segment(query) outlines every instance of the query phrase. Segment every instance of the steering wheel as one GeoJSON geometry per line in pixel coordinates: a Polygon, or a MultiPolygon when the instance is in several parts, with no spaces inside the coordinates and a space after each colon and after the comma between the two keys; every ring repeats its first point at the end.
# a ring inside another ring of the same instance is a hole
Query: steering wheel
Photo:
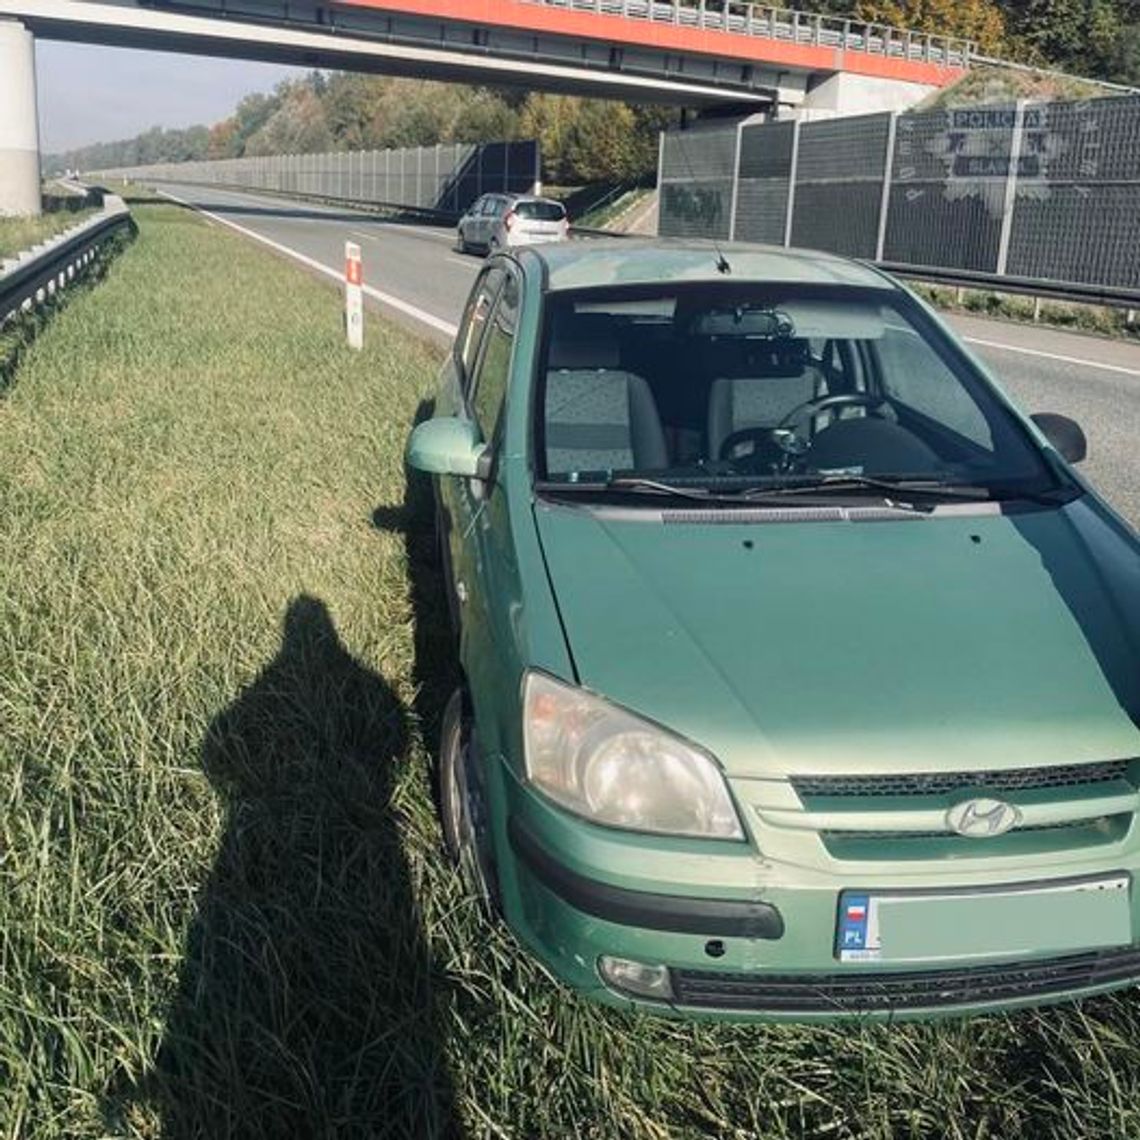
{"type": "Polygon", "coordinates": [[[809,441],[797,431],[800,422],[829,409],[840,407],[856,407],[877,408],[885,402],[883,397],[866,393],[853,392],[832,394],[803,402],[789,411],[775,427],[753,426],[742,428],[731,433],[722,440],[717,459],[729,459],[734,449],[744,442],[752,442],[752,454],[757,454],[760,443],[774,443],[784,455],[793,459],[807,452],[809,441]]]}

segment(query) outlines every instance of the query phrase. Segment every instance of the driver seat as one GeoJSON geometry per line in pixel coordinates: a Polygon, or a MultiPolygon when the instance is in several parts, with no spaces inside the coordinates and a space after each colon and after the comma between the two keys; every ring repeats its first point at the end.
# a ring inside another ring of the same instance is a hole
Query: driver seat
{"type": "Polygon", "coordinates": [[[733,432],[750,427],[776,427],[788,412],[802,404],[829,394],[829,385],[823,372],[808,360],[807,353],[790,355],[782,351],[778,354],[767,348],[759,352],[751,351],[738,368],[742,374],[730,376],[722,375],[712,380],[709,392],[707,427],[709,460],[718,460],[723,443],[733,432]]]}

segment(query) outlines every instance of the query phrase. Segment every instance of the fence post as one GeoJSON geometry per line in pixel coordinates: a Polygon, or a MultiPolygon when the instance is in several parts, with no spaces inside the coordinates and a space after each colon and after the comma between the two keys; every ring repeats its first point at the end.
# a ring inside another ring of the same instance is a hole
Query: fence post
{"type": "Polygon", "coordinates": [[[1011,140],[1009,164],[1003,198],[1001,225],[996,271],[997,275],[1004,275],[1006,271],[1016,195],[1017,172],[1021,154],[1024,129],[1024,119],[1025,99],[1019,99],[1015,106],[1013,130],[1011,140]]]}
{"type": "Polygon", "coordinates": [[[891,191],[891,181],[893,176],[894,158],[897,130],[898,112],[891,112],[889,118],[882,191],[880,201],[876,246],[875,260],[880,262],[884,260],[884,256],[891,191]]]}
{"type": "Polygon", "coordinates": [[[345,274],[346,334],[349,347],[358,350],[363,347],[363,316],[362,267],[360,246],[352,242],[345,242],[345,274]]]}
{"type": "Polygon", "coordinates": [[[783,243],[785,247],[791,246],[791,241],[795,203],[795,193],[798,163],[798,155],[801,125],[801,121],[797,118],[793,124],[793,135],[791,161],[790,167],[784,238],[783,243]]]}
{"type": "Polygon", "coordinates": [[[730,210],[728,240],[733,241],[736,235],[736,218],[738,203],[742,146],[743,120],[736,125],[732,189],[730,201],[730,210]]]}
{"type": "Polygon", "coordinates": [[[417,146],[415,206],[422,207],[426,204],[423,200],[423,146],[417,146]]]}

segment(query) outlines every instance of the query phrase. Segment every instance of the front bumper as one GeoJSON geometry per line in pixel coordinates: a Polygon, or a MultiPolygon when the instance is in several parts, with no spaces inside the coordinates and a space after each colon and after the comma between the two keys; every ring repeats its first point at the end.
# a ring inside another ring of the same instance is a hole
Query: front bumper
{"type": "MultiPolygon", "coordinates": [[[[683,849],[663,858],[659,839],[626,836],[575,821],[516,784],[506,835],[507,857],[500,860],[507,920],[529,949],[567,984],[601,1002],[673,1016],[735,1020],[820,1021],[849,1017],[896,1019],[1007,1010],[1101,992],[1140,981],[1139,923],[1132,917],[1133,945],[984,959],[948,959],[925,963],[840,962],[834,952],[838,893],[852,883],[803,869],[765,864],[750,847],[718,844],[707,858],[714,868],[755,868],[755,886],[742,890],[739,874],[733,887],[700,887],[691,879],[702,858],[683,849]],[[673,1001],[652,1001],[606,984],[598,969],[602,955],[669,968],[673,1001]],[[606,881],[602,868],[613,872],[629,886],[606,881]]],[[[1034,879],[1068,879],[1073,869],[1062,865],[1034,879]]],[[[941,886],[955,875],[955,867],[941,867],[941,886]]],[[[1118,862],[1091,871],[1121,870],[1118,862]]],[[[731,883],[734,876],[722,874],[720,884],[731,883]]]]}

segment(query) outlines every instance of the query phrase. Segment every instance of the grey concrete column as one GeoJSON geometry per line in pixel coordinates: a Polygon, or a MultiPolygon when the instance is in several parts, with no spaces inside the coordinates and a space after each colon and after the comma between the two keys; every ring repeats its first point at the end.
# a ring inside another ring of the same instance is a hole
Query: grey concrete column
{"type": "Polygon", "coordinates": [[[37,117],[34,45],[32,34],[20,22],[0,18],[0,215],[38,215],[41,211],[38,121],[37,117]]]}

